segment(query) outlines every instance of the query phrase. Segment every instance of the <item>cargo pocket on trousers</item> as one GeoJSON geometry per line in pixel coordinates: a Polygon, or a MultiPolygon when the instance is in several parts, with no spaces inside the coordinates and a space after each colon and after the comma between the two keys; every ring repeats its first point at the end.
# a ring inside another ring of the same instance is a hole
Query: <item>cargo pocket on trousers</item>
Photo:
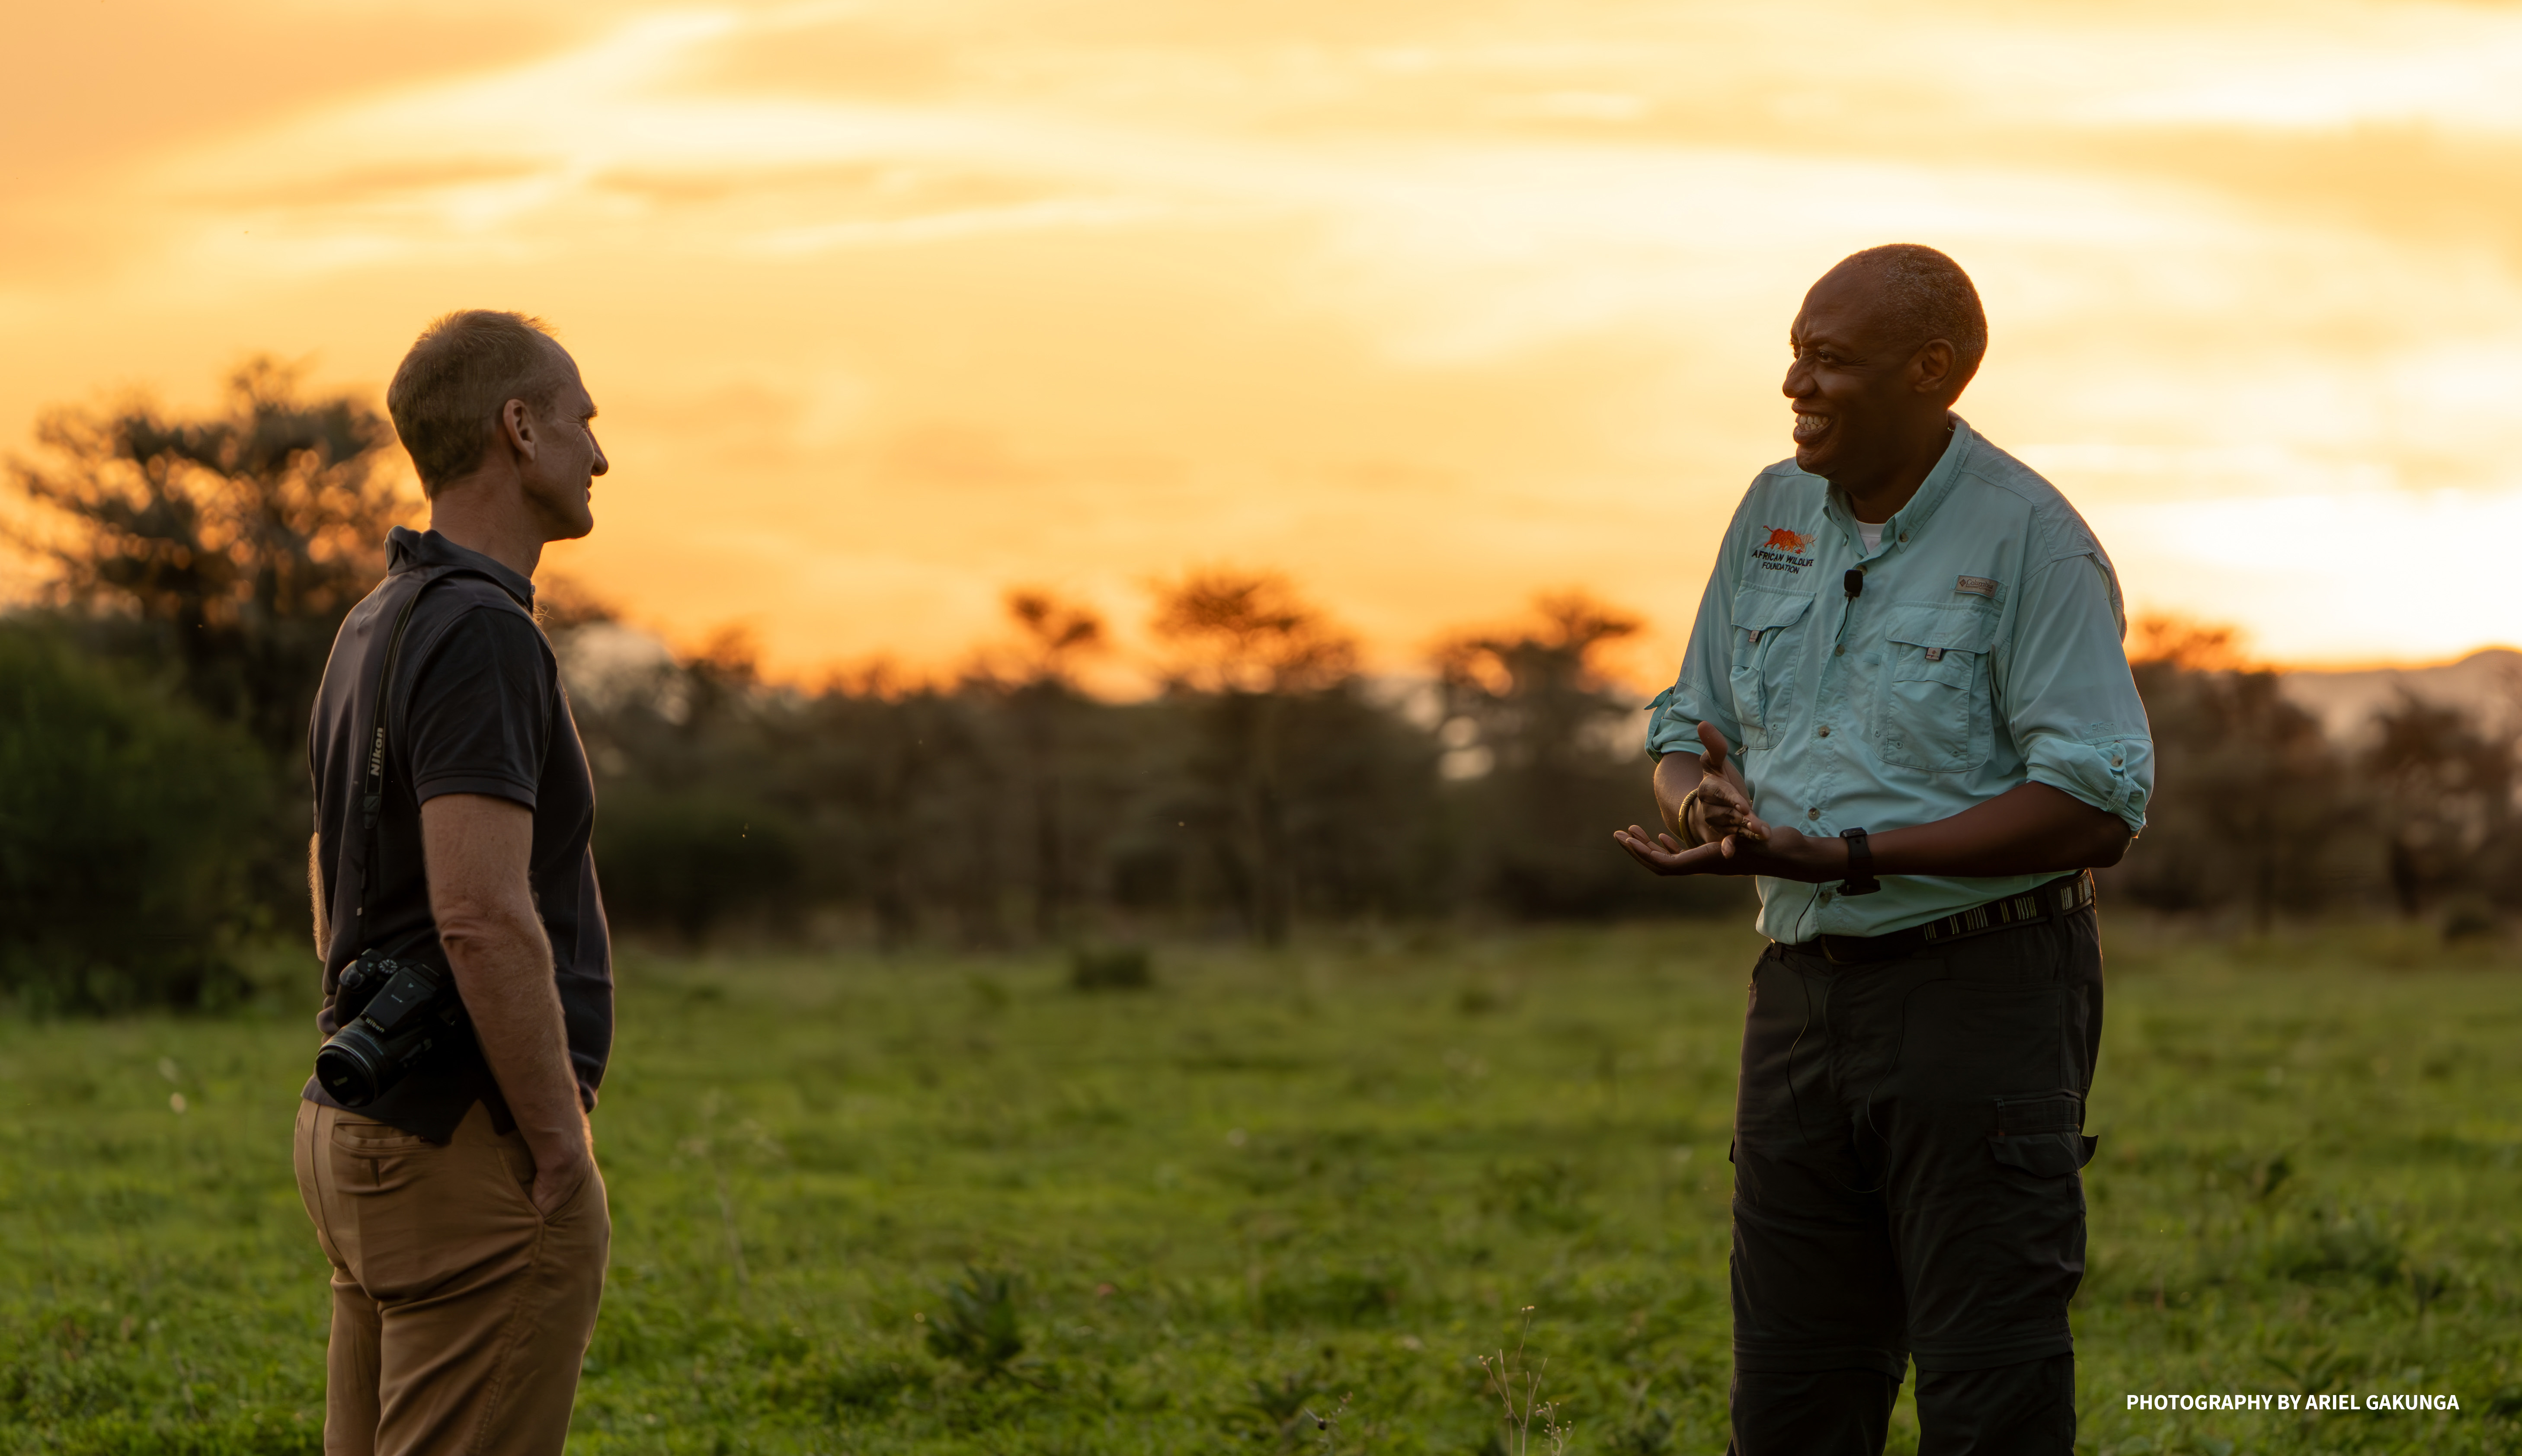
{"type": "Polygon", "coordinates": [[[1989,1141],[1996,1161],[2045,1179],[2076,1172],[2091,1160],[2099,1139],[2080,1134],[2082,1100],[2071,1095],[2053,1094],[2032,1097],[1996,1099],[1996,1133],[1989,1141]]]}

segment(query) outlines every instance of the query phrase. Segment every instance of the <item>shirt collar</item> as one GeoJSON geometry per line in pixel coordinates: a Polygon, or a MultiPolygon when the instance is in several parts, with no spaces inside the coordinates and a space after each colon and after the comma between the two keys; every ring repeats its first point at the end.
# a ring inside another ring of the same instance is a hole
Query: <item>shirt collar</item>
{"type": "MultiPolygon", "coordinates": [[[[1962,417],[1952,413],[1949,438],[1938,462],[1906,504],[1883,524],[1877,555],[1899,542],[1903,535],[1922,528],[1951,492],[1976,434],[1962,417]]],[[[1863,548],[1856,522],[1839,491],[1828,491],[1826,511],[1841,525],[1862,560],[1870,555],[1863,548]]]]}
{"type": "Polygon", "coordinates": [[[491,558],[452,542],[434,529],[420,533],[399,525],[391,528],[386,542],[389,574],[435,569],[463,569],[489,577],[530,611],[534,604],[534,585],[532,580],[491,558]]]}

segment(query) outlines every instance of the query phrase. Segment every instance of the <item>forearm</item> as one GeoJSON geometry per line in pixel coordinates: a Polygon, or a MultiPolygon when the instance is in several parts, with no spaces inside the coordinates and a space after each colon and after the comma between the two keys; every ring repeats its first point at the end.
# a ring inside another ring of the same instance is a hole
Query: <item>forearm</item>
{"type": "Polygon", "coordinates": [[[1654,794],[1659,815],[1666,830],[1687,842],[1694,838],[1680,823],[1679,814],[1684,799],[1705,779],[1705,769],[1699,754],[1680,751],[1667,752],[1656,763],[1653,776],[1654,794]]]}
{"type": "Polygon", "coordinates": [[[1868,835],[1876,873],[1994,878],[2070,871],[2117,864],[2132,835],[2121,818],[2044,784],[2027,783],[1959,814],[1933,823],[1868,835]]]}
{"type": "Polygon", "coordinates": [[[318,961],[328,960],[331,950],[327,909],[320,864],[320,836],[310,835],[307,869],[313,939],[318,961]]]}
{"type": "Polygon", "coordinates": [[[587,1132],[576,1078],[572,1070],[548,940],[529,901],[469,914],[442,915],[439,933],[486,1060],[539,1169],[561,1166],[587,1154],[587,1132]]]}

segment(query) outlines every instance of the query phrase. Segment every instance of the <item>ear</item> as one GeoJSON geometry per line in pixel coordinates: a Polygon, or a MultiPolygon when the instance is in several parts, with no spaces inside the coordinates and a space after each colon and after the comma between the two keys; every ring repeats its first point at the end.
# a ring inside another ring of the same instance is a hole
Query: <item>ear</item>
{"type": "Polygon", "coordinates": [[[1948,341],[1937,339],[1920,345],[1911,357],[1906,370],[1911,389],[1916,393],[1934,395],[1956,389],[1961,382],[1956,375],[1957,351],[1948,341]]]}
{"type": "Polygon", "coordinates": [[[523,463],[533,463],[538,451],[538,425],[530,406],[524,400],[512,398],[503,403],[498,421],[499,436],[508,449],[523,463]]]}

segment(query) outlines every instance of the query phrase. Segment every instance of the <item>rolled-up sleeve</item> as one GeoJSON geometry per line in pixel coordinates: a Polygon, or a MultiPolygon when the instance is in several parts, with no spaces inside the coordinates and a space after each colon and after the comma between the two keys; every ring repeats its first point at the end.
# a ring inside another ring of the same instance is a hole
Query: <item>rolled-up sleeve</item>
{"type": "Polygon", "coordinates": [[[2153,751],[2147,719],[2125,656],[2122,621],[2108,567],[2097,554],[2059,557],[2032,575],[2016,605],[2015,629],[1995,660],[1997,700],[2026,764],[2028,777],[2120,817],[2133,832],[2143,829],[2153,785],[2153,751]]]}
{"type": "Polygon", "coordinates": [[[1705,590],[1677,681],[1650,702],[1647,751],[1655,760],[1675,750],[1699,751],[1698,725],[1703,721],[1714,723],[1732,745],[1741,746],[1744,733],[1732,711],[1731,696],[1725,685],[1731,658],[1735,530],[1730,528],[1705,590]]]}

